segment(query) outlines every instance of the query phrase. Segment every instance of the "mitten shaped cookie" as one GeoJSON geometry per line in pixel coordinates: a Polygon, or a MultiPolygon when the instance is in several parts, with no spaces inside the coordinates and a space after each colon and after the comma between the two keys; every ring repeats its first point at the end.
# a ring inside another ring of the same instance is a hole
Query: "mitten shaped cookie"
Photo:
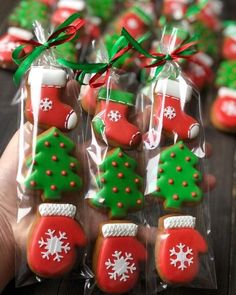
{"type": "Polygon", "coordinates": [[[222,52],[223,58],[230,60],[236,60],[236,22],[234,21],[226,21],[225,24],[225,29],[223,33],[224,37],[223,45],[222,48],[222,52]]]}
{"type": "Polygon", "coordinates": [[[214,126],[220,130],[232,133],[236,133],[236,90],[231,89],[223,87],[218,90],[218,95],[212,106],[211,113],[211,119],[214,126]]]}
{"type": "Polygon", "coordinates": [[[41,277],[50,278],[62,276],[71,270],[76,260],[77,255],[76,250],[77,247],[84,247],[86,244],[86,237],[82,228],[74,219],[76,211],[76,206],[69,204],[52,204],[48,203],[46,204],[40,204],[38,211],[38,215],[31,229],[28,241],[27,252],[27,258],[30,269],[36,274],[41,277]]]}
{"type": "Polygon", "coordinates": [[[72,129],[76,126],[77,122],[77,116],[75,112],[71,106],[62,102],[63,95],[65,95],[65,88],[67,81],[67,77],[66,73],[63,69],[57,68],[47,68],[36,66],[32,67],[29,73],[27,84],[27,97],[25,109],[25,114],[27,119],[31,122],[36,124],[38,123],[41,128],[48,128],[53,126],[63,131],[68,131],[72,129]]]}
{"type": "Polygon", "coordinates": [[[90,200],[90,204],[95,207],[101,210],[105,211],[109,211],[110,218],[125,218],[129,211],[133,211],[142,210],[144,202],[144,197],[142,191],[142,178],[135,172],[137,165],[136,161],[124,153],[121,149],[117,148],[109,152],[107,156],[100,166],[100,173],[97,179],[99,190],[90,200]]]}
{"type": "Polygon", "coordinates": [[[158,168],[158,172],[156,186],[156,191],[152,193],[153,196],[159,198],[160,200],[164,200],[164,209],[178,210],[185,205],[191,206],[192,205],[197,205],[201,201],[202,197],[202,192],[198,184],[202,178],[201,174],[195,167],[198,163],[198,159],[196,155],[191,152],[182,142],[178,142],[178,143],[162,151],[160,157],[160,162],[158,168]]]}
{"type": "Polygon", "coordinates": [[[185,109],[186,103],[191,99],[192,93],[192,87],[183,82],[183,86],[179,81],[168,79],[161,82],[163,83],[158,83],[154,91],[155,99],[154,97],[153,116],[153,125],[155,130],[158,129],[158,130],[162,127],[165,132],[170,135],[176,138],[184,140],[189,140],[197,137],[200,129],[199,124],[196,119],[185,113],[185,109]]]}
{"type": "Polygon", "coordinates": [[[140,264],[145,262],[147,258],[147,253],[145,248],[142,243],[139,242],[136,237],[138,226],[132,223],[123,223],[116,222],[112,223],[103,224],[101,228],[101,232],[97,240],[94,255],[93,266],[98,287],[103,291],[110,294],[120,294],[125,293],[134,288],[138,281],[140,272],[140,264]]]}
{"type": "Polygon", "coordinates": [[[101,88],[98,94],[98,101],[96,115],[92,122],[94,130],[99,137],[108,144],[112,146],[117,146],[125,148],[133,148],[138,145],[141,139],[141,134],[138,128],[133,124],[128,121],[129,108],[134,106],[135,97],[134,94],[116,89],[111,89],[107,92],[107,88],[101,88]]]}
{"type": "Polygon", "coordinates": [[[35,153],[29,156],[26,161],[26,165],[29,169],[27,172],[25,183],[26,188],[30,190],[41,191],[43,200],[61,200],[63,192],[72,192],[77,191],[82,187],[82,182],[78,174],[78,160],[71,155],[71,153],[75,147],[75,143],[56,128],[52,128],[37,137],[35,153]]]}
{"type": "Polygon", "coordinates": [[[156,244],[155,255],[156,267],[159,275],[164,282],[171,284],[186,284],[191,282],[197,277],[199,270],[199,254],[207,252],[207,243],[201,235],[195,228],[195,223],[196,219],[194,217],[185,215],[168,215],[159,219],[158,231],[156,244]]]}

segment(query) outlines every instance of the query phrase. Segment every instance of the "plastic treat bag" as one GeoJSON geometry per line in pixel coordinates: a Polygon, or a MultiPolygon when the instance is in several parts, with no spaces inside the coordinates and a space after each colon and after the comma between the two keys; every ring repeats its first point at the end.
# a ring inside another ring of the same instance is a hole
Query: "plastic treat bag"
{"type": "Polygon", "coordinates": [[[13,78],[18,85],[22,79],[21,90],[21,105],[19,139],[19,161],[17,177],[17,195],[18,199],[17,224],[14,230],[17,248],[16,286],[20,286],[36,282],[46,278],[52,278],[65,276],[72,271],[81,272],[82,253],[87,241],[80,218],[79,210],[83,205],[79,205],[84,185],[82,166],[82,157],[77,145],[83,142],[81,111],[77,101],[79,89],[77,82],[73,80],[74,76],[73,72],[59,65],[56,60],[57,56],[54,47],[77,37],[77,32],[84,23],[75,13],[50,34],[45,33],[40,26],[36,26],[35,33],[38,41],[30,42],[31,50],[24,55],[24,49],[26,45],[18,47],[13,54],[13,58],[19,66],[13,78]]]}
{"type": "Polygon", "coordinates": [[[181,70],[179,63],[183,58],[187,60],[196,52],[195,47],[196,43],[195,39],[188,37],[179,42],[178,35],[178,29],[173,28],[172,34],[164,30],[160,44],[160,52],[150,53],[143,49],[125,29],[122,33],[133,47],[143,56],[149,60],[145,66],[151,69],[149,81],[141,90],[136,103],[137,113],[141,113],[140,120],[144,119],[141,129],[142,136],[144,164],[144,190],[145,206],[142,211],[144,223],[148,228],[157,228],[155,247],[150,247],[149,255],[150,259],[146,274],[146,280],[154,278],[154,272],[158,278],[153,288],[158,291],[171,287],[180,286],[199,288],[216,288],[214,260],[211,244],[209,208],[210,202],[209,193],[202,190],[202,184],[207,173],[205,136],[201,116],[200,98],[197,91],[181,70]]]}

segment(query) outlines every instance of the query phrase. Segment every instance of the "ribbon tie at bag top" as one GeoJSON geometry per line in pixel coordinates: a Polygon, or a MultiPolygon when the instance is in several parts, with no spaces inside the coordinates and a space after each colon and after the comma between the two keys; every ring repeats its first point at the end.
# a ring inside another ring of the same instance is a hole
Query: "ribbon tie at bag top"
{"type": "Polygon", "coordinates": [[[133,48],[140,53],[140,57],[145,57],[153,60],[150,64],[148,64],[142,65],[146,68],[154,68],[156,67],[154,75],[151,81],[156,79],[163,69],[166,63],[174,61],[175,62],[179,60],[180,59],[185,59],[189,60],[196,52],[197,54],[197,50],[195,46],[197,44],[197,40],[196,36],[190,37],[185,38],[177,47],[176,49],[175,49],[171,52],[167,54],[163,53],[150,53],[143,48],[127,31],[127,30],[123,28],[122,30],[122,34],[133,48]]]}
{"type": "Polygon", "coordinates": [[[79,29],[85,24],[85,21],[81,19],[79,14],[76,13],[72,15],[56,28],[51,35],[50,35],[45,43],[41,43],[33,40],[27,41],[26,40],[25,44],[18,47],[12,52],[12,57],[15,63],[19,66],[13,77],[15,83],[18,85],[24,75],[28,70],[33,62],[45,51],[53,47],[67,42],[76,39],[78,34],[79,29]],[[25,52],[25,49],[30,47],[30,52],[25,52]]]}
{"type": "MultiPolygon", "coordinates": [[[[71,62],[61,58],[57,59],[57,62],[62,65],[70,68],[79,72],[76,78],[80,84],[85,85],[83,81],[86,74],[95,74],[89,79],[89,84],[91,88],[95,88],[100,87],[106,84],[108,80],[113,66],[116,61],[127,52],[132,49],[132,45],[128,43],[124,36],[120,36],[117,40],[112,47],[110,52],[108,52],[109,57],[107,62],[103,63],[87,63],[79,64],[71,62]]],[[[148,38],[149,34],[145,34],[145,35],[135,42],[140,43],[148,38]]]]}

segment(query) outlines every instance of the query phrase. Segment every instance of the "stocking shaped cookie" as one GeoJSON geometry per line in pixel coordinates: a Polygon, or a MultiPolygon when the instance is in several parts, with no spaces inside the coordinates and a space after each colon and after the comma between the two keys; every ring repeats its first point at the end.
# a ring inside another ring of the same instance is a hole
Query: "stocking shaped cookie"
{"type": "Polygon", "coordinates": [[[195,138],[199,133],[199,124],[194,118],[190,116],[185,113],[185,108],[186,102],[191,99],[192,91],[192,87],[186,84],[182,85],[177,81],[168,79],[167,81],[163,81],[163,83],[158,83],[155,92],[154,104],[153,111],[153,124],[156,130],[160,125],[166,133],[175,137],[176,138],[186,140],[195,138]]]}
{"type": "Polygon", "coordinates": [[[191,2],[190,0],[164,0],[163,3],[163,14],[169,18],[176,20],[178,20],[182,19],[185,14],[187,10],[188,6],[191,2]]]}
{"type": "Polygon", "coordinates": [[[207,243],[197,230],[195,230],[195,217],[185,215],[181,216],[170,216],[165,216],[159,219],[158,233],[157,237],[155,253],[156,267],[159,275],[164,282],[171,284],[185,284],[189,283],[197,277],[199,269],[199,253],[207,253],[207,243]]]}
{"type": "Polygon", "coordinates": [[[137,164],[135,160],[131,158],[123,152],[118,148],[111,151],[100,166],[100,173],[97,182],[99,187],[99,191],[90,199],[90,204],[95,207],[103,211],[109,211],[110,218],[125,218],[129,211],[135,211],[143,209],[144,198],[141,190],[142,188],[142,178],[135,172],[137,164]]]}
{"type": "Polygon", "coordinates": [[[49,278],[58,277],[63,275],[70,271],[76,260],[76,247],[84,247],[86,244],[86,237],[82,228],[74,219],[76,211],[76,206],[69,204],[52,204],[48,203],[39,205],[39,215],[33,225],[29,236],[27,250],[27,258],[30,269],[39,276],[49,278]]]}
{"type": "Polygon", "coordinates": [[[236,133],[236,90],[231,89],[223,87],[218,90],[218,95],[212,106],[211,113],[211,120],[215,127],[223,131],[229,132],[236,133]]]}
{"type": "Polygon", "coordinates": [[[225,59],[231,60],[235,60],[236,58],[236,22],[234,21],[228,21],[230,22],[225,22],[224,38],[222,50],[222,54],[225,59]]]}
{"type": "Polygon", "coordinates": [[[82,182],[77,173],[78,171],[78,160],[69,154],[74,150],[75,146],[73,141],[55,128],[52,128],[37,137],[35,154],[30,155],[26,161],[26,165],[29,169],[26,176],[25,185],[29,190],[41,191],[43,200],[57,200],[61,199],[64,192],[77,191],[81,188],[82,182]]]}
{"type": "Polygon", "coordinates": [[[125,92],[117,89],[111,89],[108,93],[106,88],[101,88],[99,92],[98,97],[99,102],[97,106],[97,113],[92,122],[94,130],[98,136],[110,145],[114,146],[118,146],[126,148],[133,148],[140,142],[141,138],[141,134],[139,130],[136,126],[132,124],[128,121],[128,117],[129,107],[134,106],[134,102],[135,98],[133,94],[129,92],[125,92]]]}
{"type": "Polygon", "coordinates": [[[176,210],[180,209],[184,205],[197,205],[201,201],[202,197],[202,192],[198,184],[202,177],[201,173],[195,168],[198,162],[197,156],[190,151],[182,142],[178,142],[178,143],[169,148],[168,148],[161,152],[156,185],[156,191],[152,193],[153,196],[159,198],[160,200],[164,200],[164,208],[167,209],[176,210]]]}
{"type": "Polygon", "coordinates": [[[53,68],[45,68],[38,66],[31,68],[28,78],[27,95],[25,110],[25,114],[28,120],[33,123],[37,124],[38,123],[42,128],[46,128],[54,126],[58,128],[63,131],[68,131],[72,129],[76,126],[77,122],[77,116],[75,112],[72,107],[66,104],[61,101],[62,97],[66,93],[64,93],[67,80],[66,73],[63,69],[53,68]]]}
{"type": "Polygon", "coordinates": [[[139,278],[140,270],[140,263],[146,262],[147,254],[145,247],[136,239],[137,229],[137,225],[130,223],[110,223],[102,225],[102,232],[98,238],[95,249],[93,263],[95,275],[98,287],[103,291],[110,294],[120,294],[128,292],[135,287],[139,278]]]}

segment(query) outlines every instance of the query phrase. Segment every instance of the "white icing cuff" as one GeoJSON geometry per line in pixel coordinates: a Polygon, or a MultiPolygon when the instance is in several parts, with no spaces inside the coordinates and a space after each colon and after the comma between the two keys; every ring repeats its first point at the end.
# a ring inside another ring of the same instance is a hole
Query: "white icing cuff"
{"type": "Polygon", "coordinates": [[[102,233],[104,237],[117,237],[122,236],[120,237],[127,236],[136,236],[138,228],[139,227],[135,224],[131,223],[107,223],[109,224],[104,224],[102,227],[102,233]]]}
{"type": "Polygon", "coordinates": [[[208,55],[203,52],[201,52],[197,53],[194,57],[195,59],[200,61],[201,62],[205,65],[209,67],[211,67],[213,64],[213,59],[208,55]]]}
{"type": "Polygon", "coordinates": [[[43,85],[54,86],[64,87],[66,84],[66,73],[63,69],[49,68],[38,67],[36,66],[31,68],[29,73],[28,80],[29,85],[34,84],[36,80],[37,81],[43,85]]]}
{"type": "Polygon", "coordinates": [[[160,93],[178,98],[185,98],[187,102],[188,101],[191,99],[192,91],[192,87],[183,82],[176,81],[169,79],[165,80],[161,80],[157,85],[155,92],[160,93]]]}
{"type": "Polygon", "coordinates": [[[221,87],[218,92],[218,95],[221,97],[229,96],[230,97],[236,99],[236,90],[230,89],[231,88],[221,87]]]}
{"type": "Polygon", "coordinates": [[[49,203],[45,203],[40,205],[39,204],[39,209],[38,209],[41,216],[62,216],[74,218],[76,213],[76,208],[74,205],[70,204],[61,204],[49,203]]]}
{"type": "Polygon", "coordinates": [[[32,39],[33,38],[33,34],[29,31],[19,28],[15,27],[9,27],[8,30],[8,34],[12,36],[20,39],[27,40],[27,41],[32,39]]]}
{"type": "Polygon", "coordinates": [[[195,228],[196,218],[192,216],[188,215],[184,215],[186,216],[175,216],[169,217],[165,219],[164,220],[164,227],[165,229],[176,228],[195,228]]]}
{"type": "Polygon", "coordinates": [[[223,31],[224,36],[230,37],[235,39],[236,37],[236,25],[229,25],[224,31],[224,33],[223,31]]]}
{"type": "Polygon", "coordinates": [[[59,1],[58,6],[58,8],[66,8],[73,9],[77,11],[81,11],[85,9],[85,5],[84,1],[76,0],[78,1],[68,0],[61,0],[63,1],[59,1]]]}

